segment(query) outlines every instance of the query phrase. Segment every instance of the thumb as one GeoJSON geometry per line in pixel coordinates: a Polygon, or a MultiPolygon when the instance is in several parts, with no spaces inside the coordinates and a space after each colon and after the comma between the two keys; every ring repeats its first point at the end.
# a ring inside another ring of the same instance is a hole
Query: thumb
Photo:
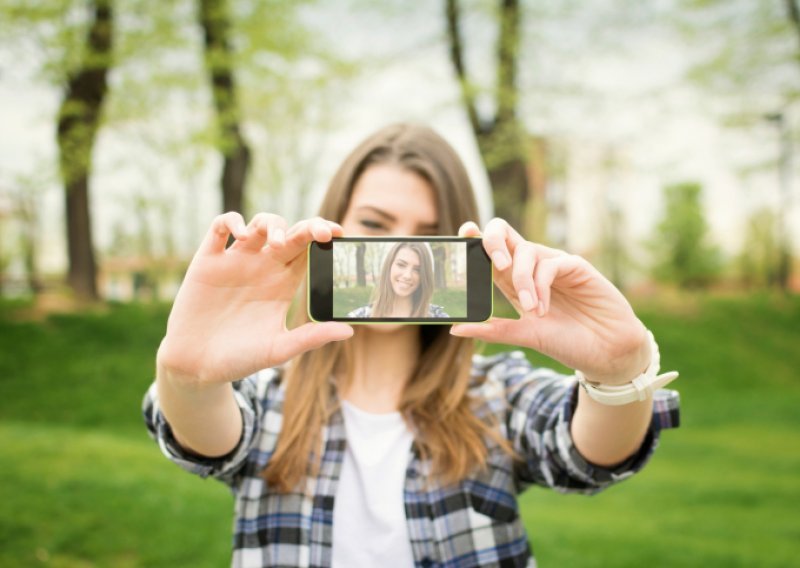
{"type": "Polygon", "coordinates": [[[333,341],[340,341],[350,338],[354,332],[352,326],[338,322],[329,322],[321,323],[309,322],[276,337],[274,346],[273,355],[279,362],[284,362],[302,353],[319,347],[333,341]]]}

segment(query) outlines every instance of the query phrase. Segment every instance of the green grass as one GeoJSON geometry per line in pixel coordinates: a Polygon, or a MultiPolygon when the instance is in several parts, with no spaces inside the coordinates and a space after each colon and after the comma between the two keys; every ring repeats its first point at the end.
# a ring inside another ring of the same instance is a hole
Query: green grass
{"type": "Polygon", "coordinates": [[[343,317],[356,308],[369,304],[370,295],[373,287],[365,286],[363,287],[339,288],[334,289],[333,310],[334,317],[343,317]]]}
{"type": "MultiPolygon", "coordinates": [[[[741,299],[718,299],[699,296],[683,298],[679,303],[637,305],[637,313],[654,332],[661,346],[663,369],[680,369],[682,377],[674,384],[682,396],[682,427],[665,432],[652,463],[639,475],[595,497],[565,496],[534,487],[521,497],[522,513],[540,566],[798,566],[800,471],[800,298],[787,299],[764,296],[741,299]]],[[[164,329],[168,307],[114,305],[99,313],[52,317],[38,324],[17,319],[19,306],[0,306],[0,566],[223,566],[229,564],[232,500],[225,486],[188,475],[162,457],[144,431],[138,406],[152,378],[154,353],[164,329]]],[[[554,365],[539,354],[528,354],[538,364],[554,365]]],[[[509,347],[489,344],[485,351],[495,352],[509,347]]]]}
{"type": "Polygon", "coordinates": [[[467,317],[466,289],[440,289],[435,291],[432,299],[432,303],[441,306],[450,317],[467,317]]]}

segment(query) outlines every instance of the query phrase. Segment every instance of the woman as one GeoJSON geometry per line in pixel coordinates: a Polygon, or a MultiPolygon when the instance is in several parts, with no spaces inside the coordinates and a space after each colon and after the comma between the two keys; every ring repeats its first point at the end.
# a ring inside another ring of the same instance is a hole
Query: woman
{"type": "Polygon", "coordinates": [[[304,279],[307,243],[345,235],[479,235],[476,205],[464,167],[450,146],[430,129],[400,124],[380,130],[354,150],[333,178],[317,218],[300,221],[291,227],[278,215],[259,213],[246,225],[239,214],[228,213],[216,218],[193,260],[173,307],[157,357],[157,377],[143,404],[147,425],[168,457],[191,472],[220,479],[233,489],[236,501],[233,561],[234,566],[533,566],[532,553],[518,512],[517,495],[530,484],[583,493],[597,492],[641,469],[655,448],[661,428],[677,425],[677,393],[640,388],[639,401],[613,407],[591,398],[610,385],[647,384],[658,361],[654,343],[621,293],[584,259],[526,241],[502,219],[492,219],[483,230],[483,243],[495,266],[495,282],[519,313],[519,320],[495,318],[486,323],[444,326],[388,324],[351,326],[340,322],[311,323],[299,308],[297,327],[286,329],[288,309],[304,279]],[[556,359],[592,381],[579,390],[576,377],[533,368],[520,351],[488,357],[473,356],[473,339],[530,347],[556,359]]]}
{"type": "Polygon", "coordinates": [[[434,288],[433,271],[433,257],[429,244],[414,242],[401,242],[394,245],[388,252],[383,261],[380,276],[370,304],[351,311],[347,316],[353,318],[388,317],[449,317],[442,307],[430,303],[434,288]]]}

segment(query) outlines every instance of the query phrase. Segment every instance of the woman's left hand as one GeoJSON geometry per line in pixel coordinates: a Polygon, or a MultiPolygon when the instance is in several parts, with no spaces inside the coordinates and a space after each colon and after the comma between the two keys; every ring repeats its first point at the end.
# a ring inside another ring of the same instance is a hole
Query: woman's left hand
{"type": "MultiPolygon", "coordinates": [[[[650,348],[645,327],[621,292],[584,258],[526,240],[504,220],[495,217],[486,225],[483,235],[483,245],[493,262],[495,283],[519,313],[519,319],[493,318],[484,323],[454,325],[450,331],[454,335],[532,348],[573,369],[581,370],[589,380],[609,384],[627,383],[645,370],[650,361],[650,348]]],[[[482,236],[476,223],[467,222],[458,230],[461,237],[482,236]]]]}

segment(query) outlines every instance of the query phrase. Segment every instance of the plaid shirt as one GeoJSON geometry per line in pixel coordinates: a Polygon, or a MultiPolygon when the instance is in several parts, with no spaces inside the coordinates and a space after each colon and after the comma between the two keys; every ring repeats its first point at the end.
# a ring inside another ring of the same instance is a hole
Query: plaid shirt
{"type": "MultiPolygon", "coordinates": [[[[590,465],[575,449],[568,429],[577,394],[576,379],[547,369],[532,367],[521,351],[473,359],[473,395],[479,402],[478,415],[492,414],[524,462],[515,462],[497,447],[490,447],[487,467],[457,484],[444,486],[431,477],[431,464],[412,446],[404,487],[404,499],[408,530],[416,567],[536,566],[519,513],[517,495],[533,483],[559,491],[592,494],[631,476],[643,467],[657,446],[660,429],[678,426],[678,393],[665,389],[655,393],[651,426],[641,449],[624,463],[611,469],[590,465]]],[[[203,459],[181,450],[159,408],[154,384],[145,397],[143,408],[147,428],[167,457],[186,470],[204,477],[215,477],[230,486],[236,498],[232,565],[243,567],[328,567],[331,563],[334,500],[346,444],[344,424],[340,411],[334,414],[323,431],[324,450],[319,474],[306,480],[305,491],[287,494],[270,493],[259,475],[274,451],[282,423],[283,391],[280,369],[267,369],[234,384],[236,399],[241,409],[244,426],[243,437],[235,450],[221,459],[203,459]]]]}

